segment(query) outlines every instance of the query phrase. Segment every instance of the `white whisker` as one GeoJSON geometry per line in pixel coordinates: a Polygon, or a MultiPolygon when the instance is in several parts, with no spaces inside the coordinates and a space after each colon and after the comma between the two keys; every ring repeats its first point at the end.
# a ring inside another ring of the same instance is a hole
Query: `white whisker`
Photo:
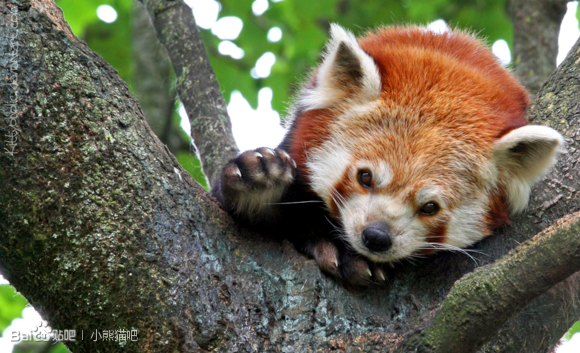
{"type": "Polygon", "coordinates": [[[478,260],[468,253],[470,252],[477,253],[484,255],[486,255],[480,251],[469,249],[463,249],[449,244],[441,243],[434,243],[430,242],[428,243],[424,243],[422,247],[418,250],[429,250],[433,249],[438,250],[446,250],[453,251],[465,254],[467,256],[474,262],[476,266],[479,266],[478,260]]]}
{"type": "Polygon", "coordinates": [[[338,192],[335,188],[333,186],[330,195],[330,196],[337,206],[340,212],[343,208],[346,201],[338,192]]]}
{"type": "Polygon", "coordinates": [[[305,201],[287,202],[272,203],[268,203],[266,204],[273,205],[282,205],[297,204],[314,203],[319,203],[323,201],[317,200],[308,200],[310,201],[305,201]]]}

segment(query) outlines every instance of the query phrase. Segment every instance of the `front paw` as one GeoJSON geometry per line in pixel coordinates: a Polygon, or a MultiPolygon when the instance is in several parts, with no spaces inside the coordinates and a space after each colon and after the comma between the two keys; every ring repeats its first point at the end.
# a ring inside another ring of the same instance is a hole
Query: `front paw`
{"type": "Polygon", "coordinates": [[[261,212],[280,200],[284,192],[294,179],[296,165],[293,159],[284,151],[280,149],[259,148],[255,150],[246,151],[227,164],[223,169],[221,185],[224,202],[228,208],[236,213],[251,215],[261,212]]]}
{"type": "Polygon", "coordinates": [[[332,242],[325,240],[321,240],[310,246],[310,254],[314,259],[322,272],[337,280],[347,288],[352,289],[357,289],[386,283],[386,274],[380,264],[369,261],[363,257],[345,248],[338,247],[332,242]]]}

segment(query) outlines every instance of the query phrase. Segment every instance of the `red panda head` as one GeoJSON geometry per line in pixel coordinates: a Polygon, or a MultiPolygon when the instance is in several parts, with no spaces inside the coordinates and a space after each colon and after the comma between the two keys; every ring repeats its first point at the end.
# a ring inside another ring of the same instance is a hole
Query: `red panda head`
{"type": "Polygon", "coordinates": [[[531,184],[544,174],[554,163],[564,141],[559,133],[548,127],[527,125],[525,112],[529,101],[525,90],[510,73],[503,68],[485,46],[468,34],[456,30],[440,34],[421,28],[411,27],[385,28],[369,34],[357,41],[354,36],[337,25],[333,25],[322,62],[298,97],[292,131],[291,154],[305,174],[311,190],[323,199],[331,215],[341,222],[344,240],[357,252],[375,261],[391,261],[436,250],[470,246],[490,233],[492,228],[507,222],[509,213],[522,210],[527,204],[531,184]]]}

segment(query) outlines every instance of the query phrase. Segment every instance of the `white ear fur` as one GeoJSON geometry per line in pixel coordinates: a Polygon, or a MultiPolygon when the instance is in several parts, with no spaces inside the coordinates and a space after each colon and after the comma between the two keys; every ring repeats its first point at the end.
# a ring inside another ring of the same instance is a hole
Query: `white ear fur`
{"type": "Polygon", "coordinates": [[[527,205],[531,186],[535,181],[544,175],[556,162],[558,154],[564,152],[564,140],[560,133],[549,127],[534,125],[529,125],[513,130],[495,142],[494,146],[493,159],[499,174],[498,178],[506,187],[507,198],[512,212],[522,211],[527,205]]]}
{"type": "Polygon", "coordinates": [[[379,98],[381,90],[381,81],[379,73],[373,59],[360,48],[354,35],[337,24],[331,24],[330,34],[332,39],[327,43],[323,56],[323,61],[316,74],[316,86],[304,90],[299,99],[299,105],[307,110],[327,108],[354,94],[354,98],[363,101],[371,101],[379,98]]]}

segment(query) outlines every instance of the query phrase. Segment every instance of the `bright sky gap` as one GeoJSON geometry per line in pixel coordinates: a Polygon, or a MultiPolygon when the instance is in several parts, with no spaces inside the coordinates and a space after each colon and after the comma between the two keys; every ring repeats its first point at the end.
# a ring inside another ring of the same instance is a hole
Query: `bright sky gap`
{"type": "Polygon", "coordinates": [[[97,8],[97,14],[98,18],[104,22],[108,23],[112,23],[115,22],[118,16],[116,11],[112,6],[108,5],[102,5],[97,8]]]}

